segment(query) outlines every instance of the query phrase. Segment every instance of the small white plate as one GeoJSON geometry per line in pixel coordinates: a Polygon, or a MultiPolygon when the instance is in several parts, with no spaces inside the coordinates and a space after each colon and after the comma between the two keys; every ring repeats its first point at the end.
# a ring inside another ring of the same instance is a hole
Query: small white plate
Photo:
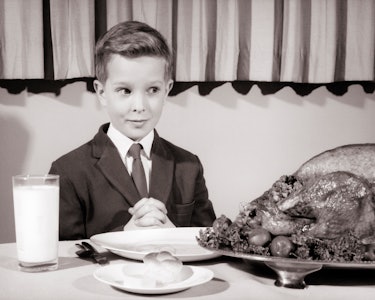
{"type": "Polygon", "coordinates": [[[113,287],[129,292],[141,294],[165,294],[178,292],[210,281],[214,275],[212,271],[206,268],[191,266],[184,266],[180,274],[173,283],[165,284],[161,286],[147,286],[141,279],[142,274],[144,274],[146,265],[138,263],[129,263],[127,264],[119,264],[111,265],[99,268],[93,274],[96,279],[113,287]]]}
{"type": "Polygon", "coordinates": [[[221,256],[221,254],[204,248],[199,245],[196,239],[201,229],[205,229],[207,227],[181,227],[177,228],[166,228],[154,229],[134,230],[103,233],[92,236],[90,240],[96,244],[122,257],[138,260],[142,260],[147,253],[161,251],[165,250],[170,252],[182,261],[187,262],[205,260],[221,256]]]}

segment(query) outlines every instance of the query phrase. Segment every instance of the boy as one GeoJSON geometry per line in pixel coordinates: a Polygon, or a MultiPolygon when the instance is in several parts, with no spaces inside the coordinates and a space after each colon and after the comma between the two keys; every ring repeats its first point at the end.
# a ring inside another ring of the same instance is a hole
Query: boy
{"type": "Polygon", "coordinates": [[[154,128],[159,121],[166,98],[173,85],[172,76],[172,55],[163,36],[156,30],[141,22],[131,21],[118,24],[109,30],[97,43],[95,51],[96,78],[94,85],[99,101],[105,107],[111,123],[102,125],[92,140],[55,161],[51,165],[50,173],[60,174],[60,240],[73,239],[84,239],[103,232],[140,228],[185,226],[211,226],[216,217],[208,194],[203,175],[203,169],[198,157],[174,145],[160,137],[154,128]],[[140,152],[140,157],[133,153],[135,148],[140,152]]]}

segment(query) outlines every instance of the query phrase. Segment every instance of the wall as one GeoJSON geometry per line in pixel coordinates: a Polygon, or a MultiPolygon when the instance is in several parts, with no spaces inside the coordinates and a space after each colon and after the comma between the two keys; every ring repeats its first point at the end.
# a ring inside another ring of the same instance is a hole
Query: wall
{"type": "MultiPolygon", "coordinates": [[[[230,84],[225,84],[204,97],[200,96],[195,87],[168,99],[162,118],[157,128],[160,135],[199,155],[205,168],[205,175],[210,194],[218,215],[225,214],[232,218],[236,216],[240,202],[251,200],[263,193],[280,175],[293,173],[305,160],[322,151],[344,144],[355,143],[375,142],[375,94],[365,94],[360,86],[352,85],[344,96],[338,97],[331,94],[324,87],[320,87],[307,96],[301,97],[288,87],[273,95],[263,96],[255,85],[246,96],[234,91],[230,84]]],[[[0,89],[0,242],[15,242],[11,179],[12,175],[23,173],[47,173],[51,162],[61,155],[87,141],[94,135],[101,124],[107,121],[106,115],[99,105],[94,94],[87,92],[85,84],[78,81],[63,88],[60,95],[48,94],[30,94],[25,91],[16,95],[8,94],[5,89],[0,89]]]]}

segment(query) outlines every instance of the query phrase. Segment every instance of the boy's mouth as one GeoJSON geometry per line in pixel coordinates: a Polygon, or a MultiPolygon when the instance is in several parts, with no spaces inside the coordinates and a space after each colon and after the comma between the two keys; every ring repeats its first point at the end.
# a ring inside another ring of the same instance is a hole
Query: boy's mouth
{"type": "Polygon", "coordinates": [[[148,120],[146,119],[132,119],[128,121],[132,122],[145,122],[148,120]]]}
{"type": "Polygon", "coordinates": [[[147,121],[147,119],[143,119],[139,120],[129,120],[127,121],[136,126],[140,126],[146,123],[147,121]]]}

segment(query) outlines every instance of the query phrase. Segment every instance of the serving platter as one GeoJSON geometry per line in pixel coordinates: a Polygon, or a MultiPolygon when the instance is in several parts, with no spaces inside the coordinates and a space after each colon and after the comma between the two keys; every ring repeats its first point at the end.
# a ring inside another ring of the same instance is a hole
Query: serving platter
{"type": "Polygon", "coordinates": [[[361,269],[375,269],[375,262],[341,262],[325,261],[309,260],[286,258],[271,256],[265,256],[240,252],[236,252],[228,250],[214,249],[201,245],[202,248],[215,252],[218,254],[231,257],[241,258],[246,260],[262,262],[277,274],[277,278],[275,282],[276,286],[289,288],[302,289],[307,286],[304,280],[305,276],[311,273],[318,271],[323,268],[338,268],[361,269]]]}
{"type": "Polygon", "coordinates": [[[199,231],[207,227],[179,227],[177,228],[165,228],[137,230],[133,230],[117,232],[111,232],[94,235],[89,239],[94,243],[120,256],[136,260],[142,260],[146,253],[162,251],[168,251],[179,259],[184,262],[200,261],[214,258],[222,255],[199,246],[196,237],[199,236],[199,231]]]}

